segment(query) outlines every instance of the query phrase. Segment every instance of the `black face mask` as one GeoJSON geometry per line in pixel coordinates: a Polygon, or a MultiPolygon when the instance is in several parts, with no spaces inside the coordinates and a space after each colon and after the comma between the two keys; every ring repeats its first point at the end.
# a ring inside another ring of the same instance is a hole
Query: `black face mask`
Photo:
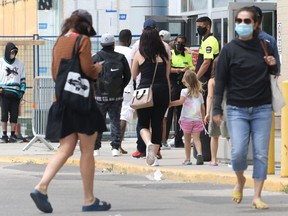
{"type": "Polygon", "coordinates": [[[207,30],[207,29],[208,28],[204,27],[199,26],[198,28],[197,26],[197,31],[200,36],[204,36],[206,34],[207,30]]]}
{"type": "Polygon", "coordinates": [[[181,52],[184,52],[185,50],[185,45],[181,43],[177,44],[176,45],[176,49],[181,52]]]}

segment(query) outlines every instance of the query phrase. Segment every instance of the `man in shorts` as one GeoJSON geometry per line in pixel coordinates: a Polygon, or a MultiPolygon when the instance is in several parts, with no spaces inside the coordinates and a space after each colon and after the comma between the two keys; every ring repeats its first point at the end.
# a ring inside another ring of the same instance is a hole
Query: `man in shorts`
{"type": "Polygon", "coordinates": [[[26,88],[25,67],[23,62],[19,60],[16,56],[18,52],[18,48],[12,43],[8,42],[5,48],[5,55],[0,60],[0,83],[1,105],[1,118],[3,135],[2,136],[2,142],[6,143],[11,142],[18,142],[20,141],[15,134],[16,126],[18,118],[20,101],[24,94],[26,88]],[[10,119],[11,129],[11,134],[9,139],[7,133],[7,125],[8,119],[10,119]]]}
{"type": "MultiPolygon", "coordinates": [[[[133,88],[133,80],[132,77],[130,81],[128,84],[124,89],[122,106],[121,111],[120,117],[121,137],[121,142],[119,150],[121,154],[127,154],[128,152],[122,148],[122,143],[124,136],[126,128],[127,122],[131,123],[133,119],[133,113],[134,111],[130,106],[133,96],[134,89],[133,88]]],[[[131,69],[131,49],[130,47],[132,39],[132,34],[130,30],[128,29],[124,29],[120,31],[119,36],[119,44],[115,47],[114,51],[122,54],[125,56],[130,67],[131,69]]]]}

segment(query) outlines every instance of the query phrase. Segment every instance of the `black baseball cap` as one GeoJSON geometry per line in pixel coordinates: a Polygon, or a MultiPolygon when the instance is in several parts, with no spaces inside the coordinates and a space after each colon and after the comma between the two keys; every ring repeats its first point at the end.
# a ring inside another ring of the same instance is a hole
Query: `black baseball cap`
{"type": "Polygon", "coordinates": [[[80,17],[84,19],[90,24],[91,28],[90,32],[90,36],[92,36],[96,35],[96,32],[94,28],[93,27],[92,18],[91,14],[87,11],[83,9],[77,9],[79,10],[74,10],[76,11],[72,12],[72,15],[75,15],[80,17]]]}

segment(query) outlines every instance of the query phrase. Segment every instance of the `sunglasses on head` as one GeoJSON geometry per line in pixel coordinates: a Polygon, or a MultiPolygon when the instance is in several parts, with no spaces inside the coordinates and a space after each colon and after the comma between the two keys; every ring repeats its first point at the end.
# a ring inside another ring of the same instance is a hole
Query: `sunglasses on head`
{"type": "Polygon", "coordinates": [[[235,21],[238,25],[239,24],[243,22],[246,24],[248,24],[252,23],[252,20],[248,18],[243,19],[239,18],[236,18],[235,21]]]}

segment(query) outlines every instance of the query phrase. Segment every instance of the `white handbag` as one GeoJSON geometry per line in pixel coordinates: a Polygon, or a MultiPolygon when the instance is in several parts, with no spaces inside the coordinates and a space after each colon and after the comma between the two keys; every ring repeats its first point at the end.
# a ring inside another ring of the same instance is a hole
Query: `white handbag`
{"type": "Polygon", "coordinates": [[[141,88],[134,91],[132,102],[131,101],[130,107],[136,110],[139,109],[153,107],[154,105],[153,100],[153,96],[152,87],[154,82],[156,71],[158,66],[158,62],[157,62],[155,67],[153,77],[152,82],[149,88],[141,88]]]}
{"type": "MultiPolygon", "coordinates": [[[[283,107],[284,107],[286,103],[281,91],[279,87],[277,82],[278,78],[278,76],[276,75],[270,75],[270,81],[272,97],[272,108],[275,113],[280,112],[283,107]]],[[[266,57],[268,56],[268,50],[267,43],[265,40],[261,40],[260,42],[263,49],[266,57]]]]}
{"type": "Polygon", "coordinates": [[[275,77],[275,75],[270,75],[270,80],[272,96],[272,105],[273,111],[277,113],[281,111],[281,110],[285,105],[286,103],[281,91],[278,85],[278,81],[277,83],[278,77],[275,77]]]}

